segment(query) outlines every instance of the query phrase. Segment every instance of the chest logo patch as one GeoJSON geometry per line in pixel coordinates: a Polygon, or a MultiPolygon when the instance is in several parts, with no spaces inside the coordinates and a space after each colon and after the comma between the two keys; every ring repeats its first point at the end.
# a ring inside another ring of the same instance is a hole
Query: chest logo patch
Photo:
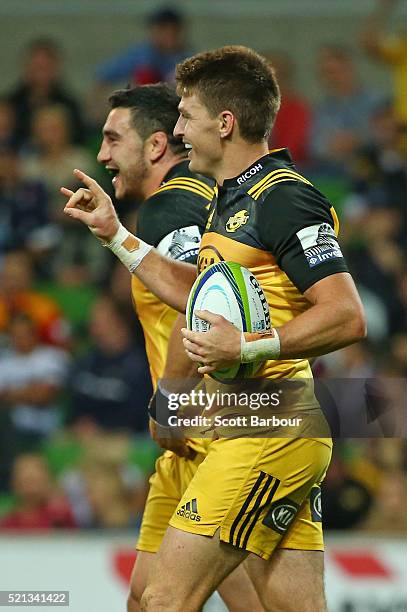
{"type": "Polygon", "coordinates": [[[234,215],[229,218],[227,222],[225,227],[227,232],[234,232],[242,226],[246,224],[249,218],[249,215],[246,210],[241,210],[234,215]]]}

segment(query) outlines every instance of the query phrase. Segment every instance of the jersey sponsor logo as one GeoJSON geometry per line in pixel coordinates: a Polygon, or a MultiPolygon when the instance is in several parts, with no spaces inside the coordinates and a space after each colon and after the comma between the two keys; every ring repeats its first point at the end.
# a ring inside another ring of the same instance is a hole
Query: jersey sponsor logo
{"type": "Polygon", "coordinates": [[[311,489],[310,498],[310,502],[311,516],[312,522],[322,522],[322,511],[321,488],[318,486],[316,486],[311,489]]]}
{"type": "Polygon", "coordinates": [[[172,259],[183,261],[192,258],[197,258],[201,236],[198,226],[190,226],[178,229],[171,232],[161,240],[156,249],[163,255],[172,259]]]}
{"type": "Polygon", "coordinates": [[[189,520],[197,522],[201,522],[201,516],[198,512],[197,499],[193,497],[193,499],[185,504],[181,505],[176,514],[189,520]]]}
{"type": "Polygon", "coordinates": [[[262,522],[264,525],[272,529],[282,535],[284,535],[293,521],[299,509],[299,505],[288,498],[284,498],[275,502],[271,505],[269,510],[262,522]]]}
{"type": "Polygon", "coordinates": [[[246,210],[241,210],[234,215],[229,218],[227,222],[225,227],[227,232],[234,232],[241,227],[246,224],[249,218],[249,215],[246,210]]]}
{"type": "Polygon", "coordinates": [[[263,169],[263,165],[259,163],[252,167],[248,170],[241,174],[237,179],[238,186],[239,185],[240,185],[247,181],[250,178],[258,173],[259,171],[263,169]]]}
{"type": "Polygon", "coordinates": [[[214,246],[209,245],[200,249],[198,258],[198,262],[197,266],[198,270],[198,274],[212,264],[217,263],[224,260],[220,253],[214,246]]]}
{"type": "Polygon", "coordinates": [[[304,228],[296,233],[300,242],[309,265],[312,268],[317,266],[326,261],[334,259],[343,258],[334,230],[328,223],[323,223],[304,228]]]}

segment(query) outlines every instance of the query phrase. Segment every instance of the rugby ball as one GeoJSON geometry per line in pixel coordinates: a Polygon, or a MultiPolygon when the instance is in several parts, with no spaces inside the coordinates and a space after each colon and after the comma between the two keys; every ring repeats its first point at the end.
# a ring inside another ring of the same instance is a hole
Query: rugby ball
{"type": "MultiPolygon", "coordinates": [[[[252,273],[246,268],[237,263],[222,261],[209,266],[198,276],[191,289],[186,308],[187,329],[198,332],[205,332],[209,330],[210,324],[196,316],[196,311],[204,310],[221,315],[235,325],[242,332],[264,332],[270,329],[270,316],[267,300],[258,281],[252,273]]],[[[249,378],[255,374],[262,362],[256,362],[247,364],[237,363],[230,367],[212,372],[211,376],[221,382],[242,378],[249,378]]]]}

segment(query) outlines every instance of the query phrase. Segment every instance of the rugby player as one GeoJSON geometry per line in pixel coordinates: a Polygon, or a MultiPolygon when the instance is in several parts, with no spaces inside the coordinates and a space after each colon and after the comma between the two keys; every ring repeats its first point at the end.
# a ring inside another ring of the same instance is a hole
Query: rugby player
{"type": "MultiPolygon", "coordinates": [[[[158,252],[172,259],[196,264],[199,245],[207,218],[209,205],[213,198],[214,181],[191,173],[188,169],[187,152],[180,138],[174,138],[173,131],[179,115],[178,110],[179,97],[167,85],[148,85],[117,91],[109,98],[111,108],[103,128],[103,139],[97,159],[114,175],[113,184],[116,198],[142,202],[137,215],[137,234],[144,240],[155,246],[158,252]]],[[[169,449],[157,460],[156,473],[150,478],[150,487],[137,544],[138,554],[132,575],[128,606],[129,612],[137,612],[145,584],[169,521],[199,464],[205,457],[209,440],[166,438],[159,437],[156,422],[150,419],[150,430],[155,440],[164,448],[169,449]]],[[[132,275],[132,299],[143,329],[154,391],[159,379],[181,379],[196,374],[196,369],[186,355],[181,341],[180,330],[185,321],[176,311],[159,301],[136,277],[132,275]]],[[[228,609],[237,612],[247,610],[263,610],[243,568],[239,568],[218,590],[228,609]]],[[[63,193],[70,195],[71,191],[64,189],[63,193]]]]}
{"type": "MultiPolygon", "coordinates": [[[[328,200],[305,178],[298,173],[287,150],[268,152],[267,141],[280,101],[278,85],[269,63],[249,48],[232,46],[194,56],[177,67],[177,82],[181,96],[180,116],[174,133],[190,146],[190,169],[215,178],[220,190],[212,205],[197,261],[200,269],[219,259],[236,261],[249,268],[258,278],[268,299],[273,327],[268,335],[242,334],[222,317],[202,311],[201,316],[212,324],[204,335],[183,330],[185,348],[192,361],[203,363],[197,370],[204,374],[228,362],[266,360],[258,374],[262,378],[299,380],[307,394],[307,382],[312,376],[308,359],[356,342],[367,334],[363,308],[337,241],[338,219],[328,200]],[[232,233],[227,232],[228,221],[243,210],[248,220],[232,233]]],[[[179,503],[178,510],[192,501],[199,510],[200,521],[191,521],[180,511],[172,516],[142,598],[141,610],[197,612],[220,582],[245,559],[265,610],[317,612],[326,610],[323,583],[323,539],[318,505],[319,487],[329,465],[332,448],[320,414],[320,435],[305,437],[303,430],[290,437],[219,437],[209,445],[207,457],[201,463],[179,503]]],[[[88,225],[151,291],[182,313],[196,273],[190,265],[165,259],[156,250],[123,228],[108,197],[94,180],[78,170],[74,173],[87,187],[72,194],[64,211],[88,225]]],[[[304,401],[315,416],[315,403],[306,396],[304,401]]]]}

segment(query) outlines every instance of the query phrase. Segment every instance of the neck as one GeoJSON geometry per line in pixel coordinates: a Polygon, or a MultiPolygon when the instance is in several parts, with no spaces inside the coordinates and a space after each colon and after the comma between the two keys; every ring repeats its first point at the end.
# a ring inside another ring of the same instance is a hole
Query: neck
{"type": "Polygon", "coordinates": [[[224,180],[237,176],[259,159],[268,153],[268,144],[265,140],[259,143],[251,144],[240,140],[237,142],[231,142],[225,143],[225,151],[218,169],[214,173],[214,177],[219,185],[223,184],[224,180]]]}
{"type": "Polygon", "coordinates": [[[170,154],[166,155],[156,162],[151,165],[151,170],[143,181],[143,198],[147,199],[159,188],[165,177],[172,167],[187,158],[170,154]]]}

